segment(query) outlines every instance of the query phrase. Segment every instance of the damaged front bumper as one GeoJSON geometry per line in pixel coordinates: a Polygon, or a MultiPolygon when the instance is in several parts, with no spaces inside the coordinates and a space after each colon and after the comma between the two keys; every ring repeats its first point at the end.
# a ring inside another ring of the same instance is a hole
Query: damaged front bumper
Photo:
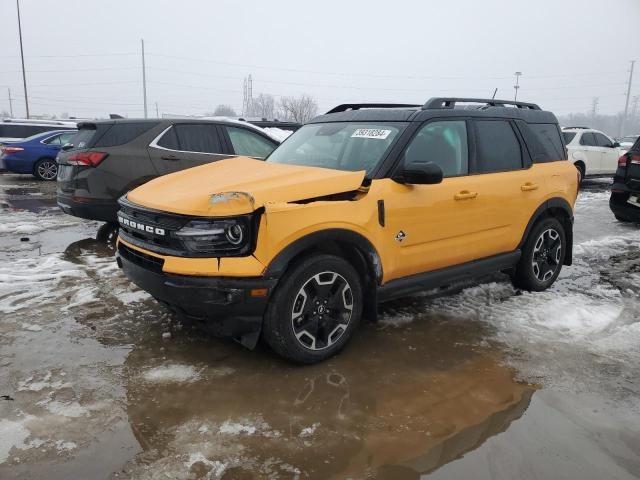
{"type": "Polygon", "coordinates": [[[200,277],[167,273],[162,271],[162,260],[129,247],[120,242],[118,246],[117,263],[131,281],[179,314],[196,323],[217,336],[233,338],[246,347],[253,349],[256,345],[260,335],[263,318],[271,292],[277,281],[277,279],[221,277],[200,277]]]}

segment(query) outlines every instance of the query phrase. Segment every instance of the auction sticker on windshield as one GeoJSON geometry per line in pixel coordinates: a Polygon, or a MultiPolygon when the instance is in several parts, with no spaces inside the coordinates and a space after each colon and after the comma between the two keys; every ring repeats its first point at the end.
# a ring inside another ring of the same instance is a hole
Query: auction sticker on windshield
{"type": "Polygon", "coordinates": [[[391,132],[391,130],[385,129],[356,129],[351,136],[353,138],[367,138],[382,139],[386,139],[391,132]]]}

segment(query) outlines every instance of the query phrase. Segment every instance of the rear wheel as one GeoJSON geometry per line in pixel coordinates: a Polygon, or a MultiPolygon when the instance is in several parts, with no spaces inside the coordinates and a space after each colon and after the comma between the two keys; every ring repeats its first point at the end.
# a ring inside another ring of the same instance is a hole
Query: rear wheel
{"type": "Polygon", "coordinates": [[[585,165],[581,162],[577,162],[574,164],[578,171],[580,175],[580,180],[579,178],[580,183],[582,183],[585,177],[586,173],[586,169],[585,165]]]}
{"type": "Polygon", "coordinates": [[[281,282],[269,303],[265,317],[263,332],[264,339],[274,351],[283,357],[296,363],[309,364],[318,362],[337,354],[346,344],[359,324],[362,313],[363,297],[360,278],[352,266],[342,258],[331,255],[316,255],[294,266],[281,282]]]}
{"type": "Polygon", "coordinates": [[[40,159],[35,165],[33,175],[37,178],[41,180],[50,181],[56,180],[58,170],[58,166],[55,160],[48,158],[40,159]]]}
{"type": "Polygon", "coordinates": [[[548,217],[539,221],[531,231],[522,251],[522,255],[513,278],[513,282],[516,287],[531,291],[542,291],[551,286],[558,276],[563,265],[566,252],[566,237],[563,225],[556,218],[548,217]]]}

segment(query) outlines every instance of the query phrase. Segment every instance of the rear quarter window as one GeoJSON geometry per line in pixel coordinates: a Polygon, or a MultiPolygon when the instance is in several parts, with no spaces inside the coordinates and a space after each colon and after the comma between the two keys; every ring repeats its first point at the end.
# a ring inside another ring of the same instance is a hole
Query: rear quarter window
{"type": "Polygon", "coordinates": [[[559,128],[556,124],[529,124],[518,120],[517,124],[525,140],[528,149],[534,163],[540,163],[561,160],[566,160],[566,154],[559,128]]]}
{"type": "Polygon", "coordinates": [[[137,122],[135,123],[117,123],[111,126],[96,142],[94,146],[97,147],[108,147],[122,145],[130,142],[157,125],[157,122],[137,122]]]}

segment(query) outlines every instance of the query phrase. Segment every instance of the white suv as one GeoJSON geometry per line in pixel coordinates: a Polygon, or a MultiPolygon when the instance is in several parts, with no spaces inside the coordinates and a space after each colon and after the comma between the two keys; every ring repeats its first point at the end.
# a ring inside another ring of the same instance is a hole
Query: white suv
{"type": "Polygon", "coordinates": [[[617,169],[618,164],[618,160],[621,154],[618,143],[601,131],[584,127],[567,127],[562,129],[565,142],[567,147],[569,160],[573,162],[576,167],[580,172],[582,178],[588,175],[614,175],[617,169]]]}

